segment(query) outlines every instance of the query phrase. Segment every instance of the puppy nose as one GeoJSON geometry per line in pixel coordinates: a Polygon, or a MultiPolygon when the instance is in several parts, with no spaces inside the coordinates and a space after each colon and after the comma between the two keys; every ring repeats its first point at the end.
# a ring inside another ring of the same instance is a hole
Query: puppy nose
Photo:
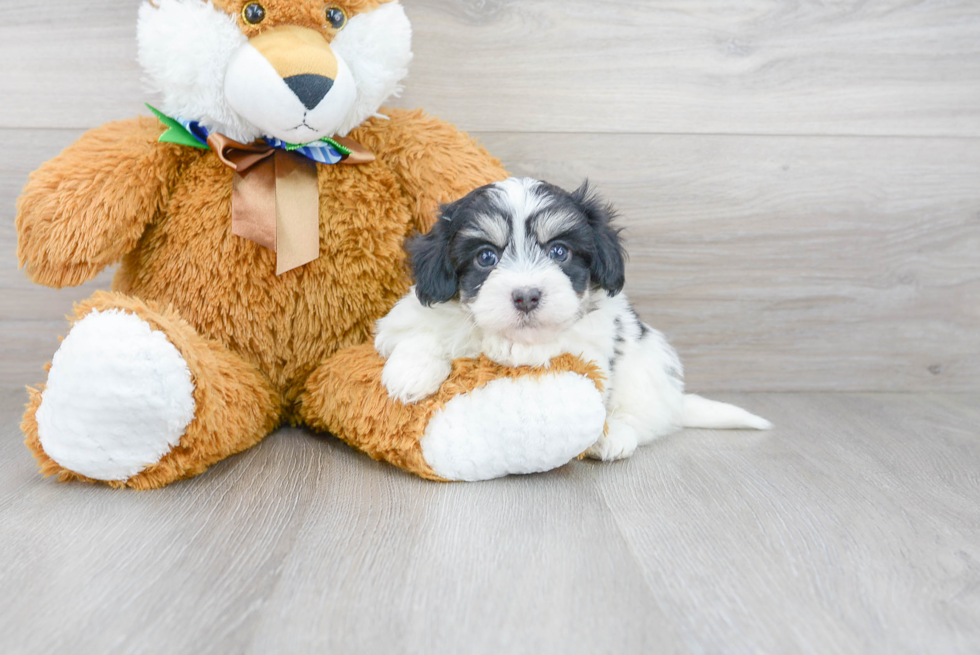
{"type": "Polygon", "coordinates": [[[287,85],[308,110],[312,110],[323,100],[334,84],[333,80],[325,76],[313,74],[301,74],[283,78],[287,85]]]}
{"type": "Polygon", "coordinates": [[[526,288],[513,291],[512,298],[514,305],[518,310],[525,313],[529,313],[538,307],[541,297],[541,291],[536,288],[526,288]]]}

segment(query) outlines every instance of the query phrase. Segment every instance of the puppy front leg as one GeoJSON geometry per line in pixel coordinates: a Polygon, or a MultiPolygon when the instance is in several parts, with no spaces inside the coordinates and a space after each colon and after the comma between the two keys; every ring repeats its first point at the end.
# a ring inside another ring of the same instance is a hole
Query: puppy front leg
{"type": "Polygon", "coordinates": [[[679,430],[683,424],[684,391],[681,366],[675,351],[668,344],[660,332],[647,328],[637,341],[625,345],[621,354],[616,361],[610,381],[610,391],[607,401],[607,431],[587,453],[589,457],[606,461],[630,457],[637,447],[679,430]]]}
{"type": "Polygon", "coordinates": [[[396,345],[385,363],[382,374],[382,382],[391,397],[404,403],[414,403],[436,393],[451,373],[451,361],[445,357],[439,345],[433,337],[426,335],[405,339],[396,345]]]}
{"type": "Polygon", "coordinates": [[[639,442],[638,433],[628,422],[617,416],[607,415],[606,430],[596,443],[586,452],[586,456],[592,459],[604,461],[611,461],[629,458],[634,454],[639,442]]]}

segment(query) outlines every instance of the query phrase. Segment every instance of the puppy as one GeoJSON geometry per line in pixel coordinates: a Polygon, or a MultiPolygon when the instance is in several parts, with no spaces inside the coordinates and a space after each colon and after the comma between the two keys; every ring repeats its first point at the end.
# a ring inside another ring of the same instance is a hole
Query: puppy
{"type": "Polygon", "coordinates": [[[685,427],[769,429],[769,422],[734,406],[684,394],[681,362],[662,334],[641,321],[624,295],[624,251],[611,207],[590,191],[587,183],[572,194],[540,180],[513,178],[477,189],[455,203],[445,206],[432,230],[409,243],[416,285],[377,325],[375,348],[386,360],[382,381],[391,396],[403,402],[415,402],[437,392],[450,373],[452,360],[484,354],[501,365],[546,367],[554,356],[569,352],[596,363],[606,378],[604,399],[607,409],[607,428],[587,454],[596,459],[609,460],[629,457],[638,446],[685,427]]]}

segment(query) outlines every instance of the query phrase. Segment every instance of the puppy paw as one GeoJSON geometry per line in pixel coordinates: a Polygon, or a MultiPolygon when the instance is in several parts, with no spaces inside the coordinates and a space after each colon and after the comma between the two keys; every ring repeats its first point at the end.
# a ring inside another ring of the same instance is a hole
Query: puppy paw
{"type": "Polygon", "coordinates": [[[612,418],[607,419],[608,429],[604,435],[586,452],[586,456],[593,459],[604,461],[610,461],[629,458],[636,450],[638,443],[638,435],[632,427],[622,421],[612,418]]]}
{"type": "Polygon", "coordinates": [[[391,397],[404,403],[414,403],[436,393],[451,373],[451,362],[440,358],[403,348],[396,348],[385,364],[382,374],[382,382],[391,397]]]}

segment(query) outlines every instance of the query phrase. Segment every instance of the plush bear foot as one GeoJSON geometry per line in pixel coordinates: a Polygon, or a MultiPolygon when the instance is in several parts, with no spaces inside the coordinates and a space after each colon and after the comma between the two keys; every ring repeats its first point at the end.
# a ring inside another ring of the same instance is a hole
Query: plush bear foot
{"type": "Polygon", "coordinates": [[[201,336],[175,313],[124,295],[100,292],[76,307],[74,325],[53,358],[44,390],[30,390],[30,401],[21,426],[44,475],[56,475],[62,480],[81,479],[140,489],[155,488],[202,472],[211,464],[255,444],[277,424],[281,402],[259,371],[223,346],[201,336]]]}
{"type": "Polygon", "coordinates": [[[377,459],[382,459],[428,479],[474,481],[555,469],[578,457],[601,436],[605,419],[600,376],[595,366],[568,355],[554,359],[549,369],[506,368],[485,359],[454,361],[452,373],[436,394],[419,402],[406,404],[390,398],[381,381],[384,362],[369,344],[342,351],[322,365],[309,379],[300,412],[309,426],[330,432],[377,459]]]}
{"type": "Polygon", "coordinates": [[[48,379],[36,417],[40,443],[45,453],[61,467],[95,480],[106,481],[124,481],[161,460],[180,440],[195,414],[194,387],[187,363],[162,332],[153,330],[149,324],[135,315],[114,310],[92,312],[76,323],[54,356],[48,379]]]}
{"type": "Polygon", "coordinates": [[[541,377],[501,378],[454,398],[432,416],[421,439],[422,454],[436,475],[450,480],[469,481],[487,480],[513,474],[526,474],[547,471],[564,465],[588,449],[602,432],[605,416],[601,397],[592,381],[578,373],[565,372],[541,377]]]}

